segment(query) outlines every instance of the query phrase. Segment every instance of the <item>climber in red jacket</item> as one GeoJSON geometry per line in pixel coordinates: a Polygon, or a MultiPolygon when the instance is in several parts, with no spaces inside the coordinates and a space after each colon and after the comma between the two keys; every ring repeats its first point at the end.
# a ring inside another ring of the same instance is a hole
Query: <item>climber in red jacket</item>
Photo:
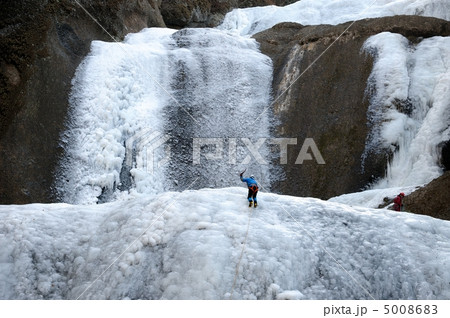
{"type": "Polygon", "coordinates": [[[403,206],[402,201],[402,200],[405,195],[402,191],[399,195],[398,194],[394,200],[394,210],[397,211],[401,211],[403,206]]]}

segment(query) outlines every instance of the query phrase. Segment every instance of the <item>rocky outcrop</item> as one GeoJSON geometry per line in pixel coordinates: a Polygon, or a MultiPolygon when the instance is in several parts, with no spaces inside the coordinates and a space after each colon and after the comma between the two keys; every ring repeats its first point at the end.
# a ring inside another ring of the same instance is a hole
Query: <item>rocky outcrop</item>
{"type": "Polygon", "coordinates": [[[405,197],[403,201],[405,210],[406,211],[418,214],[423,214],[446,220],[450,220],[450,195],[449,191],[450,187],[450,171],[447,171],[444,175],[432,181],[422,188],[405,197]]]}
{"type": "Polygon", "coordinates": [[[441,155],[441,163],[444,168],[446,171],[450,170],[450,141],[446,141],[442,146],[441,155]]]}
{"type": "Polygon", "coordinates": [[[61,151],[58,145],[68,106],[68,95],[75,70],[83,58],[88,53],[91,41],[96,39],[110,41],[123,38],[126,33],[138,31],[147,26],[165,26],[159,11],[159,0],[110,1],[88,0],[78,2],[66,0],[57,1],[17,0],[4,3],[0,12],[0,101],[0,203],[20,203],[53,201],[52,193],[53,173],[61,151]]]}
{"type": "Polygon", "coordinates": [[[195,27],[214,27],[220,24],[223,20],[225,14],[235,8],[243,8],[270,5],[275,5],[282,6],[298,1],[296,0],[246,0],[242,1],[234,0],[164,0],[161,5],[161,12],[167,25],[172,28],[195,27]]]}
{"type": "Polygon", "coordinates": [[[367,37],[382,32],[400,33],[415,43],[423,38],[437,35],[446,36],[450,35],[450,23],[439,19],[414,16],[398,16],[375,19],[370,19],[334,26],[329,25],[307,26],[291,23],[280,24],[254,36],[261,45],[261,51],[272,58],[274,65],[274,74],[273,85],[274,95],[273,112],[279,124],[276,133],[278,137],[297,138],[297,145],[288,146],[288,165],[281,165],[285,173],[285,178],[274,183],[274,190],[286,194],[317,197],[325,199],[342,194],[358,191],[366,186],[375,178],[383,176],[389,153],[373,154],[362,162],[362,157],[368,132],[367,117],[368,99],[365,95],[367,83],[373,64],[372,58],[360,50],[367,37]],[[302,165],[295,162],[305,138],[313,138],[326,164],[318,164],[316,160],[304,161],[302,165]]]}

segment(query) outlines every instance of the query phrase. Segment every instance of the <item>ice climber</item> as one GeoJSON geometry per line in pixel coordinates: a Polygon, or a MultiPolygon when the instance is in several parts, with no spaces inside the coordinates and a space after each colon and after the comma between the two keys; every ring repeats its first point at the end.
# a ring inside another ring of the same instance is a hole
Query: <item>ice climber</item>
{"type": "Polygon", "coordinates": [[[248,187],[248,195],[249,207],[252,207],[253,203],[255,208],[257,207],[257,198],[256,198],[258,191],[258,186],[256,181],[255,180],[253,175],[252,175],[248,178],[243,178],[243,174],[245,172],[240,173],[240,178],[242,182],[246,182],[248,187]]]}
{"type": "Polygon", "coordinates": [[[399,195],[398,194],[394,200],[394,210],[397,211],[401,211],[403,206],[402,201],[402,200],[405,195],[402,191],[399,195]]]}

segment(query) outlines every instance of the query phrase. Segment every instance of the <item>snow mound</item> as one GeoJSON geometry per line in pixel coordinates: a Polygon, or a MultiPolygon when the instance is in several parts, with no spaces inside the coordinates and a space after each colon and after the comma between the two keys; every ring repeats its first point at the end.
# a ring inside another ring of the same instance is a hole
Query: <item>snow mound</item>
{"type": "Polygon", "coordinates": [[[345,204],[351,206],[356,206],[363,207],[372,208],[376,209],[383,205],[387,208],[392,206],[393,200],[398,194],[402,192],[408,195],[410,194],[419,188],[418,186],[410,186],[406,187],[398,187],[379,189],[371,189],[363,191],[353,193],[349,193],[334,197],[331,198],[327,201],[345,204]],[[386,197],[389,202],[385,202],[386,197]]]}
{"type": "Polygon", "coordinates": [[[336,25],[341,23],[369,18],[375,18],[387,16],[404,15],[416,15],[441,18],[441,19],[450,20],[450,2],[447,0],[384,0],[380,1],[368,0],[349,0],[341,1],[319,0],[301,0],[285,7],[271,6],[237,9],[227,14],[222,24],[218,28],[231,31],[243,35],[252,35],[270,28],[279,23],[286,22],[294,22],[306,25],[312,25],[329,24],[336,25]]]}
{"type": "Polygon", "coordinates": [[[450,223],[424,216],[354,207],[308,198],[300,198],[264,193],[259,194],[260,206],[256,209],[248,209],[246,202],[246,188],[226,188],[217,190],[207,189],[164,193],[156,195],[137,195],[124,200],[95,206],[76,206],[64,204],[37,204],[22,206],[0,206],[0,243],[2,247],[0,258],[0,299],[227,299],[232,295],[233,299],[372,299],[448,299],[450,295],[450,276],[448,269],[450,258],[450,223]],[[242,260],[238,261],[246,241],[242,260]],[[248,224],[248,236],[245,242],[248,224]]]}

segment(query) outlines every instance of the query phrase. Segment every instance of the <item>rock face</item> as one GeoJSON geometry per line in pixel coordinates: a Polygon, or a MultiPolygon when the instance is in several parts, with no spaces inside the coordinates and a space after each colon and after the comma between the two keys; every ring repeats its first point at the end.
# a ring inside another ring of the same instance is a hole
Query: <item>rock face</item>
{"type": "Polygon", "coordinates": [[[161,2],[161,13],[167,26],[172,28],[195,27],[215,27],[221,23],[226,13],[235,8],[241,8],[270,5],[277,5],[282,6],[298,1],[296,0],[246,0],[242,1],[234,0],[166,0],[161,2]]]}
{"type": "Polygon", "coordinates": [[[361,47],[369,36],[385,31],[399,33],[416,43],[422,38],[439,35],[445,36],[450,34],[450,23],[439,19],[414,16],[398,16],[382,18],[361,20],[353,24],[308,26],[290,23],[281,24],[254,36],[261,44],[261,51],[272,58],[274,65],[274,74],[273,85],[274,93],[273,112],[278,122],[277,137],[297,138],[297,145],[288,145],[288,165],[282,165],[286,178],[273,183],[275,191],[298,196],[311,196],[326,199],[340,194],[358,191],[366,186],[375,178],[383,176],[388,153],[372,155],[361,162],[368,131],[367,122],[368,99],[365,94],[367,82],[373,63],[372,58],[361,51],[361,47]],[[305,138],[313,138],[326,164],[318,164],[316,160],[304,161],[302,165],[295,162],[305,138]]]}
{"type": "Polygon", "coordinates": [[[113,41],[106,31],[113,37],[120,39],[129,32],[136,32],[147,26],[165,26],[159,11],[157,0],[142,1],[138,0],[128,1],[79,1],[80,5],[68,0],[58,1],[16,0],[3,3],[0,15],[0,101],[0,203],[13,203],[46,202],[53,201],[52,193],[53,171],[61,151],[58,146],[60,133],[63,129],[68,105],[68,96],[74,71],[89,50],[91,41],[97,39],[108,41],[113,41]],[[101,28],[92,18],[93,16],[102,26],[101,28]],[[86,9],[92,16],[87,14],[86,9]]]}
{"type": "Polygon", "coordinates": [[[404,202],[405,210],[413,213],[429,215],[438,218],[446,220],[450,220],[450,171],[447,171],[444,175],[432,181],[424,187],[405,197],[403,201],[404,202]]]}
{"type": "Polygon", "coordinates": [[[442,147],[441,160],[442,165],[446,171],[450,170],[450,141],[446,141],[442,147]]]}

